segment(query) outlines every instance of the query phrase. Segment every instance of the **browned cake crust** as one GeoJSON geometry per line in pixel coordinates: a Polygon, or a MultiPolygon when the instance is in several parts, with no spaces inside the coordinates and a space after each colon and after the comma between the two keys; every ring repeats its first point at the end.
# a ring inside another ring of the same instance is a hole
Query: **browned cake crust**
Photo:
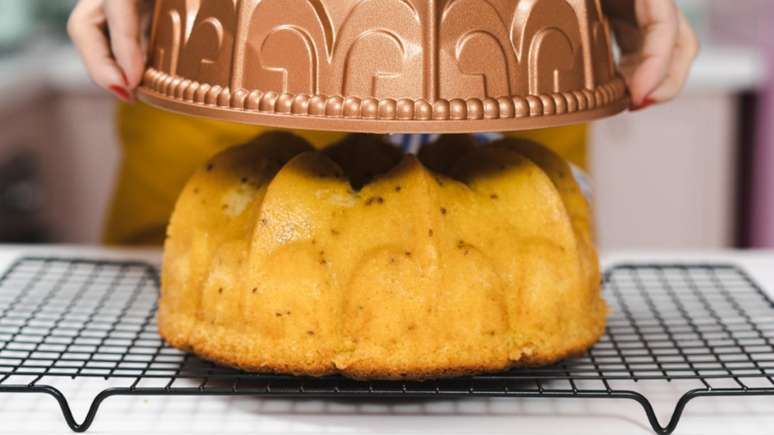
{"type": "Polygon", "coordinates": [[[400,364],[387,364],[376,358],[365,360],[348,367],[343,371],[331,360],[322,360],[302,363],[290,360],[267,360],[260,348],[251,353],[236,353],[231,350],[234,346],[230,341],[243,339],[238,336],[216,340],[210,340],[203,338],[192,341],[181,338],[176,332],[181,329],[179,323],[191,323],[175,313],[159,317],[159,332],[166,342],[172,346],[182,350],[191,352],[203,358],[221,365],[235,368],[250,372],[301,375],[315,377],[341,373],[358,380],[420,380],[446,378],[500,372],[513,368],[539,367],[553,364],[569,357],[580,356],[596,343],[604,333],[604,318],[600,319],[597,330],[586,335],[585,340],[580,339],[559,349],[543,349],[529,355],[524,355],[518,361],[481,359],[475,363],[456,363],[450,360],[447,365],[421,366],[415,361],[404,361],[400,364]]]}
{"type": "Polygon", "coordinates": [[[509,368],[546,365],[587,350],[604,333],[606,306],[601,297],[599,267],[589,228],[590,212],[566,163],[538,145],[510,140],[476,149],[463,137],[444,138],[417,157],[403,156],[388,145],[356,137],[323,152],[314,151],[303,140],[288,134],[271,134],[218,156],[192,178],[177,205],[166,240],[158,330],[167,343],[222,364],[250,371],[319,376],[336,373],[360,379],[425,379],[502,371],[509,368]]]}

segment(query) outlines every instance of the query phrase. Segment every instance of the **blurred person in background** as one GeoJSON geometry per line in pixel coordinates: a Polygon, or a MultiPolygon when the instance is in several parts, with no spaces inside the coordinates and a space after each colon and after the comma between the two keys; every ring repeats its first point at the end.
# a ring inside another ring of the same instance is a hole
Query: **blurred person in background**
{"type": "MultiPolygon", "coordinates": [[[[100,86],[122,100],[118,112],[117,129],[123,148],[123,161],[105,231],[105,242],[111,244],[154,245],[163,243],[167,223],[179,193],[193,172],[221,150],[250,140],[268,129],[195,118],[164,112],[136,102],[135,91],[141,81],[146,62],[145,49],[154,0],[79,0],[68,22],[68,30],[92,78],[100,86]]],[[[692,28],[673,0],[602,0],[603,7],[609,16],[618,43],[622,50],[621,69],[629,87],[632,109],[637,110],[673,99],[682,89],[699,48],[698,40],[692,28]]],[[[586,125],[508,134],[541,142],[581,168],[586,168],[586,125]]],[[[300,131],[298,133],[319,148],[342,139],[344,134],[300,131]]]]}

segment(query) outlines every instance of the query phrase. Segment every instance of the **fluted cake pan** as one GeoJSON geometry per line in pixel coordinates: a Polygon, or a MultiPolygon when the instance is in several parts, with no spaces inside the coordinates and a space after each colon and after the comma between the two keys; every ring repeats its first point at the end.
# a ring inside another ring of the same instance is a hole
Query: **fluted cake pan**
{"type": "Polygon", "coordinates": [[[142,101],[181,113],[267,126],[334,131],[382,133],[460,133],[533,129],[590,121],[618,113],[628,106],[627,88],[614,63],[609,26],[598,0],[157,0],[153,23],[148,66],[139,93],[142,101]]]}

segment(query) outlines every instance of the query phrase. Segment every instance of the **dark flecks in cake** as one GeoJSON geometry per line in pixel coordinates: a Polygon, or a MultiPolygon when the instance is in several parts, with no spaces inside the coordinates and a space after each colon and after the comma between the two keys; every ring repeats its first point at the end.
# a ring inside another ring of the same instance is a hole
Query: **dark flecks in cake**
{"type": "Polygon", "coordinates": [[[314,336],[315,334],[315,332],[310,330],[311,331],[307,331],[307,334],[311,336],[314,336]]]}
{"type": "Polygon", "coordinates": [[[228,210],[229,206],[227,204],[223,204],[221,208],[225,211],[226,210],[228,210]]]}
{"type": "Polygon", "coordinates": [[[276,312],[275,315],[277,317],[281,317],[284,315],[280,312],[276,312]]]}
{"type": "Polygon", "coordinates": [[[385,202],[383,197],[379,196],[374,196],[376,197],[371,197],[366,200],[365,204],[366,206],[370,206],[375,203],[379,204],[383,204],[385,202]]]}
{"type": "Polygon", "coordinates": [[[242,177],[240,181],[242,185],[243,184],[247,184],[248,180],[248,178],[246,177],[242,177]]]}
{"type": "Polygon", "coordinates": [[[254,294],[256,294],[258,290],[257,287],[253,287],[255,288],[252,288],[251,292],[254,294]]]}
{"type": "Polygon", "coordinates": [[[265,226],[268,225],[268,220],[265,218],[261,218],[260,221],[261,225],[265,226]]]}
{"type": "Polygon", "coordinates": [[[209,172],[213,171],[213,170],[215,166],[213,163],[208,163],[206,167],[206,171],[209,172]]]}
{"type": "Polygon", "coordinates": [[[434,233],[433,229],[429,229],[428,231],[428,235],[429,237],[433,237],[434,233]]]}
{"type": "Polygon", "coordinates": [[[390,265],[391,264],[395,264],[397,260],[396,259],[396,258],[391,256],[389,260],[390,265]]]}
{"type": "Polygon", "coordinates": [[[358,310],[364,310],[364,306],[360,305],[357,306],[358,310]]]}
{"type": "Polygon", "coordinates": [[[441,206],[440,211],[442,215],[446,215],[448,211],[446,208],[442,207],[441,206]]]}
{"type": "Polygon", "coordinates": [[[198,194],[200,191],[201,190],[197,187],[194,187],[193,190],[193,194],[198,194]]]}
{"type": "Polygon", "coordinates": [[[409,331],[414,331],[416,328],[416,324],[412,324],[407,327],[408,332],[409,331]]]}
{"type": "Polygon", "coordinates": [[[407,257],[411,257],[412,256],[412,252],[411,251],[407,251],[403,254],[407,257]]]}
{"type": "Polygon", "coordinates": [[[218,293],[221,294],[222,294],[224,290],[222,287],[218,289],[218,293]]]}
{"type": "Polygon", "coordinates": [[[493,194],[490,195],[490,198],[494,200],[495,200],[499,199],[499,195],[493,193],[493,194]]]}
{"type": "Polygon", "coordinates": [[[468,255],[469,252],[471,247],[468,243],[463,240],[459,240],[457,244],[457,248],[461,250],[464,250],[464,255],[468,255]]]}
{"type": "Polygon", "coordinates": [[[331,229],[331,233],[333,236],[337,236],[341,234],[340,233],[339,231],[335,229],[331,229]]]}

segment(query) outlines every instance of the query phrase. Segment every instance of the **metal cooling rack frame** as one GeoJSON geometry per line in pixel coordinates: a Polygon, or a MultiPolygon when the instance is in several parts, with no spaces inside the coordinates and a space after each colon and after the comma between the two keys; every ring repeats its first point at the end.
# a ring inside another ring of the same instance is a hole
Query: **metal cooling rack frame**
{"type": "Polygon", "coordinates": [[[104,399],[114,396],[255,396],[281,398],[423,398],[428,399],[478,397],[623,399],[639,402],[655,432],[665,435],[674,432],[688,402],[698,397],[774,395],[774,304],[744,271],[730,265],[621,265],[604,273],[604,293],[612,309],[606,336],[583,356],[550,367],[511,371],[501,374],[422,382],[358,382],[337,376],[317,379],[288,376],[251,374],[219,367],[166,346],[157,335],[155,316],[159,280],[157,268],[143,263],[54,258],[25,258],[16,262],[0,279],[0,392],[48,394],[56,399],[71,430],[78,432],[89,430],[104,399]],[[670,382],[678,380],[695,381],[699,387],[687,390],[676,405],[670,420],[662,427],[648,398],[640,392],[615,387],[616,382],[670,382]],[[129,386],[102,390],[93,401],[82,423],[76,421],[64,393],[45,382],[52,378],[126,380],[129,386]],[[147,387],[142,384],[151,379],[161,386],[147,387]]]}

